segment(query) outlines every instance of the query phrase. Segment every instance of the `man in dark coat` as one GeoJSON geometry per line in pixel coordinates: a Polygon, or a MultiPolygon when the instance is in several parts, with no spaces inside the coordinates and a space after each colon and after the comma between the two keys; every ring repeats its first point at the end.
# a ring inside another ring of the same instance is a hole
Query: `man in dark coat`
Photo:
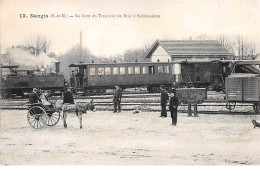
{"type": "Polygon", "coordinates": [[[114,113],[116,113],[118,109],[118,112],[121,112],[121,100],[122,94],[122,90],[118,85],[114,87],[117,89],[115,89],[113,97],[114,109],[114,113]]]}
{"type": "Polygon", "coordinates": [[[37,93],[37,89],[35,88],[33,88],[33,90],[29,95],[29,102],[30,104],[41,103],[42,102],[38,94],[37,93]]]}
{"type": "Polygon", "coordinates": [[[74,73],[74,71],[72,71],[70,78],[70,85],[71,87],[75,87],[76,81],[76,77],[74,73]]]}
{"type": "MultiPolygon", "coordinates": [[[[29,103],[32,104],[36,104],[41,107],[45,109],[45,110],[49,110],[50,109],[49,106],[43,105],[41,98],[39,96],[36,88],[33,88],[33,90],[29,95],[29,103]]],[[[42,112],[40,111],[36,109],[36,112],[42,112]]]]}
{"type": "Polygon", "coordinates": [[[63,103],[74,104],[74,100],[72,90],[71,92],[71,87],[67,87],[65,93],[64,94],[63,103]]]}
{"type": "Polygon", "coordinates": [[[163,87],[165,86],[160,86],[161,94],[161,116],[159,117],[167,117],[167,115],[166,106],[169,99],[169,97],[167,92],[163,87]]]}
{"type": "Polygon", "coordinates": [[[76,80],[76,81],[77,86],[82,86],[83,84],[83,76],[80,72],[79,73],[77,69],[76,71],[76,76],[75,74],[76,80]]]}
{"type": "Polygon", "coordinates": [[[177,109],[179,105],[179,100],[176,95],[175,90],[173,91],[173,95],[170,99],[169,105],[169,109],[171,114],[172,121],[172,125],[176,126],[177,124],[177,111],[178,113],[177,109]]]}

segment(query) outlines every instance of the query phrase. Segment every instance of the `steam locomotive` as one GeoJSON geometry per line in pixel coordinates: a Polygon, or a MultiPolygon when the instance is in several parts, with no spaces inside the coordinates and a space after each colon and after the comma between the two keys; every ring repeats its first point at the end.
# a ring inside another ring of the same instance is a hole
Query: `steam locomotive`
{"type": "Polygon", "coordinates": [[[50,95],[59,94],[61,95],[62,92],[64,87],[64,76],[59,74],[53,73],[51,73],[47,74],[41,71],[21,71],[17,70],[19,66],[17,65],[2,65],[1,67],[0,65],[1,70],[0,72],[2,76],[0,77],[1,79],[1,92],[2,98],[8,98],[16,96],[20,96],[23,97],[27,94],[31,92],[33,88],[37,88],[39,89],[48,91],[50,95]],[[6,75],[2,75],[4,69],[7,72],[6,75]]]}

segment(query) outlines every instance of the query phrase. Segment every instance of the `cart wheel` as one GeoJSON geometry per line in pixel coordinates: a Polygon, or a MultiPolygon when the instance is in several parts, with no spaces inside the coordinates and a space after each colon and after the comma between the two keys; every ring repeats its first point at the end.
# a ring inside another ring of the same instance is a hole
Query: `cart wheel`
{"type": "Polygon", "coordinates": [[[44,109],[42,107],[38,106],[34,106],[30,108],[29,107],[27,118],[29,124],[34,128],[38,129],[42,128],[45,125],[44,120],[49,117],[48,116],[44,109]]]}
{"type": "Polygon", "coordinates": [[[48,117],[49,118],[47,118],[44,120],[43,120],[45,124],[49,126],[53,126],[57,124],[59,121],[61,115],[59,111],[52,111],[54,112],[49,112],[47,113],[48,117]]]}
{"type": "Polygon", "coordinates": [[[234,110],[236,105],[236,102],[232,103],[233,102],[227,102],[226,104],[226,108],[231,111],[232,110],[234,110]]]}
{"type": "Polygon", "coordinates": [[[260,102],[256,102],[255,104],[254,102],[253,108],[256,114],[258,114],[260,109],[260,102]]]}

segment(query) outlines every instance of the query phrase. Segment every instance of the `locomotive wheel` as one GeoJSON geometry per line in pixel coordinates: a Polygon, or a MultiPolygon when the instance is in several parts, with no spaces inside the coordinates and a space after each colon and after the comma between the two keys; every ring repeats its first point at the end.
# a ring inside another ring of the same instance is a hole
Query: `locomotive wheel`
{"type": "Polygon", "coordinates": [[[227,102],[226,104],[226,108],[231,111],[232,110],[234,110],[236,105],[236,102],[232,103],[233,102],[227,102]]]}
{"type": "Polygon", "coordinates": [[[260,102],[256,102],[255,104],[254,102],[253,108],[256,114],[258,114],[260,109],[260,102]]]}
{"type": "Polygon", "coordinates": [[[59,121],[61,115],[59,111],[55,111],[53,112],[47,113],[48,117],[49,118],[44,118],[43,122],[47,125],[49,126],[53,126],[57,124],[59,121]]]}
{"type": "Polygon", "coordinates": [[[42,107],[36,106],[32,106],[34,107],[31,107],[28,111],[27,119],[29,124],[34,128],[36,129],[40,129],[41,128],[45,125],[44,120],[48,118],[48,116],[44,109],[42,107]]]}

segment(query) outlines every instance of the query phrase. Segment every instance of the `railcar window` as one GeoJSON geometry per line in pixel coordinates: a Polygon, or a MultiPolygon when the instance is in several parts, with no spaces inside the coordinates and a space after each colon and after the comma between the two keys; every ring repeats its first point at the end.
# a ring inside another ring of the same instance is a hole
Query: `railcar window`
{"type": "Polygon", "coordinates": [[[164,66],[164,72],[166,73],[170,73],[170,66],[164,66]]]}
{"type": "Polygon", "coordinates": [[[133,67],[128,67],[128,74],[134,74],[134,71],[133,67]]]}
{"type": "Polygon", "coordinates": [[[163,66],[158,66],[158,72],[159,74],[163,74],[163,66]]]}
{"type": "Polygon", "coordinates": [[[149,72],[148,66],[144,66],[143,69],[143,74],[148,74],[149,72]]]}
{"type": "Polygon", "coordinates": [[[104,67],[99,67],[98,70],[98,75],[104,75],[104,67]]]}
{"type": "Polygon", "coordinates": [[[119,75],[119,67],[113,67],[113,74],[115,75],[119,75]]]}
{"type": "Polygon", "coordinates": [[[149,74],[154,74],[155,73],[154,66],[149,66],[149,74]]]}
{"type": "Polygon", "coordinates": [[[140,74],[141,72],[140,71],[140,67],[139,66],[135,66],[135,74],[140,74]]]}
{"type": "Polygon", "coordinates": [[[120,67],[120,74],[123,75],[125,74],[125,67],[120,67]]]}
{"type": "Polygon", "coordinates": [[[90,68],[90,75],[93,75],[91,76],[96,75],[96,69],[94,68],[90,68]]]}
{"type": "Polygon", "coordinates": [[[105,67],[105,75],[111,75],[111,68],[109,67],[105,67]]]}

